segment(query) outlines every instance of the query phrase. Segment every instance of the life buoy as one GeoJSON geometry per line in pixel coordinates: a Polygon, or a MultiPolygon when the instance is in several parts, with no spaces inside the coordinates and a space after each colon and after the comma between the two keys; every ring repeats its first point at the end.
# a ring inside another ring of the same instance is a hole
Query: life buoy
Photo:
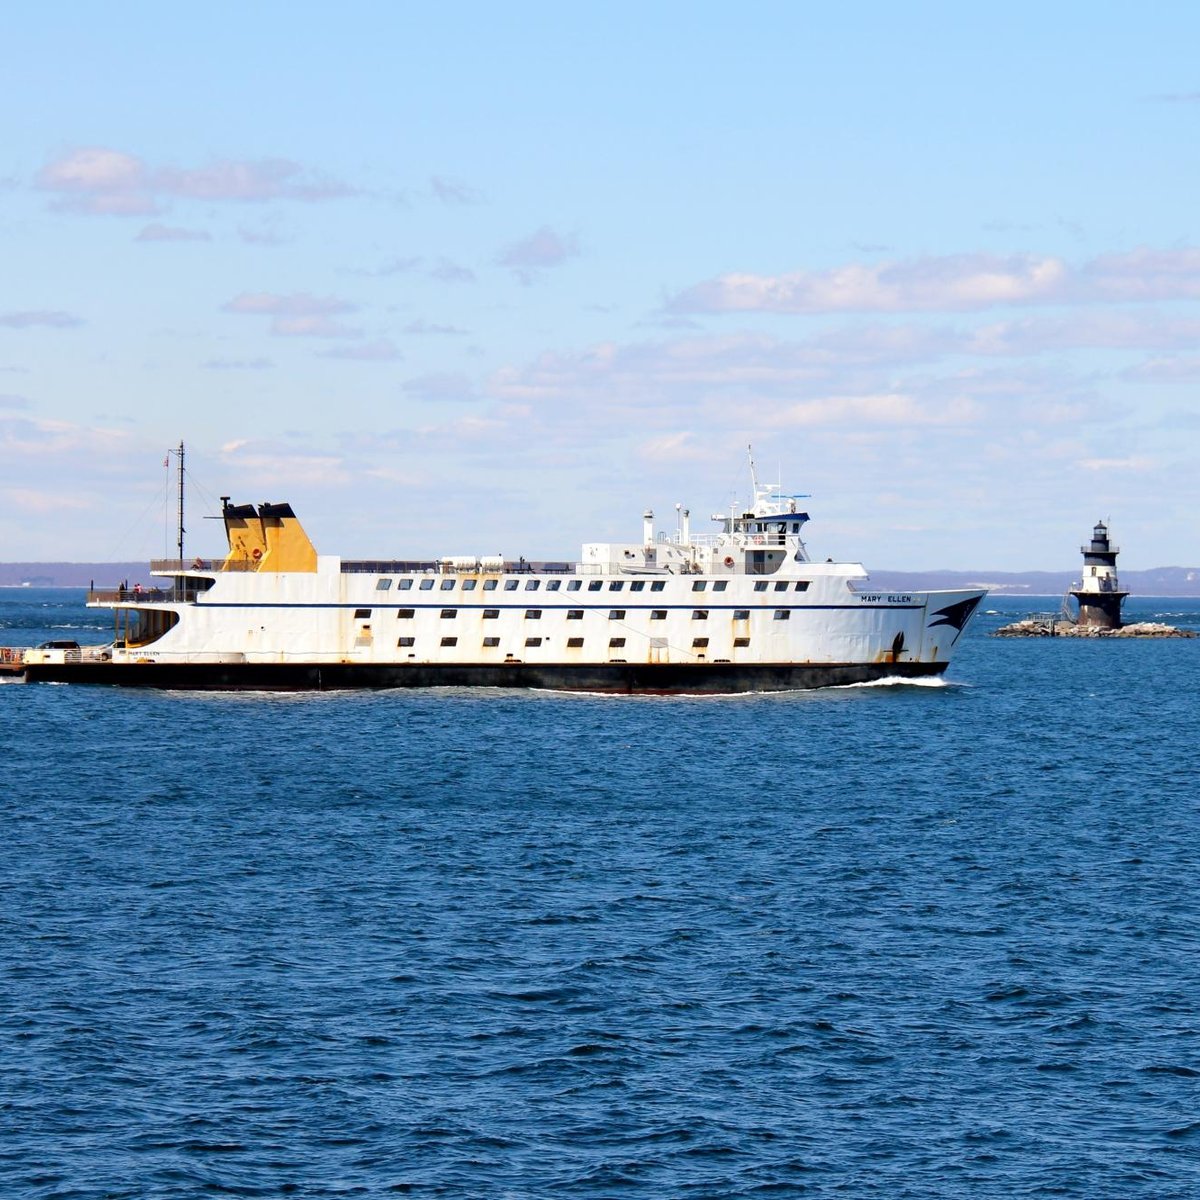
{"type": "Polygon", "coordinates": [[[257,563],[262,557],[262,552],[261,548],[256,547],[251,551],[251,556],[257,563]]]}
{"type": "Polygon", "coordinates": [[[731,556],[726,556],[724,559],[724,564],[726,567],[730,567],[734,565],[734,558],[731,556]]]}

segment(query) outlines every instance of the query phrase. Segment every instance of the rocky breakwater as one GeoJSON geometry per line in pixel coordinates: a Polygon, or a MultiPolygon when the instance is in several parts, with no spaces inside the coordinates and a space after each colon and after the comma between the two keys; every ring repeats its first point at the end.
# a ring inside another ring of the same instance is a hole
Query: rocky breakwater
{"type": "Polygon", "coordinates": [[[1157,622],[1141,622],[1128,624],[1116,629],[1108,629],[1079,625],[1065,620],[1034,616],[1000,628],[992,635],[998,637],[1062,637],[1095,639],[1104,638],[1193,638],[1197,636],[1196,632],[1157,622]]]}

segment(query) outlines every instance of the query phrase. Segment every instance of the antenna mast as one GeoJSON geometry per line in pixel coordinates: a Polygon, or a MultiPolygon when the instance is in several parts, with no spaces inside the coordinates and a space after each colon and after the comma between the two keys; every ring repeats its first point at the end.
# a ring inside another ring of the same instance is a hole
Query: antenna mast
{"type": "Polygon", "coordinates": [[[177,455],[178,465],[177,535],[177,545],[179,560],[182,569],[184,550],[184,542],[185,528],[184,523],[185,507],[185,446],[182,439],[177,448],[169,450],[168,454],[177,455]]]}
{"type": "Polygon", "coordinates": [[[752,445],[749,443],[747,447],[754,498],[757,499],[759,488],[756,467],[753,455],[752,445]]]}

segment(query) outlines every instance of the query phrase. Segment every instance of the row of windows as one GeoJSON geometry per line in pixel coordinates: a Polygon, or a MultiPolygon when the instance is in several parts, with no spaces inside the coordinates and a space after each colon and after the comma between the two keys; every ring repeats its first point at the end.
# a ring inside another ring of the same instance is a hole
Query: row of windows
{"type": "MultiPolygon", "coordinates": [[[[464,591],[476,590],[480,581],[474,578],[459,579],[452,577],[443,578],[439,581],[431,576],[418,580],[419,590],[433,590],[436,582],[440,590],[449,591],[460,585],[464,591]]],[[[574,591],[581,590],[584,581],[579,579],[551,579],[544,581],[548,592],[563,590],[574,591]]],[[[773,582],[774,591],[785,591],[792,587],[797,591],[807,591],[809,580],[773,582]]],[[[411,590],[415,581],[410,578],[400,578],[395,581],[397,590],[411,590]]],[[[544,580],[532,578],[524,581],[524,591],[537,591],[544,580]]],[[[513,578],[503,580],[503,591],[515,591],[519,589],[521,581],[513,578]]],[[[703,592],[709,588],[710,580],[693,580],[692,592],[703,592]]],[[[494,578],[482,580],[482,591],[497,590],[500,581],[494,578]]],[[[378,578],[376,588],[380,591],[391,590],[393,580],[389,578],[378,578]]],[[[646,580],[629,581],[629,592],[645,591],[646,580]]],[[[624,590],[627,581],[609,581],[607,591],[616,592],[624,590]]],[[[724,592],[728,585],[728,580],[710,581],[713,592],[724,592]]],[[[590,580],[586,589],[593,592],[603,590],[605,584],[600,580],[590,580]]],[[[650,581],[651,592],[662,592],[665,588],[665,580],[650,581]]],[[[771,585],[766,581],[756,581],[755,591],[765,591],[771,585]]]]}
{"type": "MultiPolygon", "coordinates": [[[[626,620],[628,610],[614,609],[608,611],[608,620],[626,620]]],[[[708,620],[711,610],[696,609],[691,612],[691,620],[708,620]]],[[[541,620],[543,609],[527,609],[524,614],[525,620],[541,620]]],[[[458,615],[459,609],[447,608],[440,610],[440,619],[455,619],[458,615]]],[[[499,619],[500,609],[482,609],[482,619],[499,619]]],[[[668,615],[668,610],[650,610],[650,620],[666,620],[668,615]]],[[[732,615],[734,621],[750,619],[750,610],[733,610],[732,615]]],[[[567,610],[566,616],[568,620],[583,620],[585,610],[567,610]]],[[[791,609],[774,610],[774,620],[790,620],[791,609]]],[[[415,609],[397,609],[397,618],[402,619],[414,619],[415,609]]],[[[370,619],[371,610],[361,609],[354,612],[357,619],[370,619]]]]}
{"type": "MultiPolygon", "coordinates": [[[[567,647],[573,649],[583,648],[586,640],[580,636],[567,639],[567,647]]],[[[702,649],[709,647],[709,637],[697,637],[692,639],[692,648],[702,649]]],[[[416,638],[409,636],[398,638],[397,645],[402,648],[410,648],[415,646],[416,638]]],[[[440,639],[439,645],[443,647],[456,647],[459,640],[457,636],[447,636],[440,639]]],[[[527,637],[524,642],[525,647],[539,647],[547,640],[541,637],[527,637]]],[[[622,637],[609,638],[608,645],[610,649],[622,648],[626,646],[626,639],[622,637]]],[[[500,645],[500,637],[486,637],[481,640],[484,647],[493,648],[500,645]]],[[[750,638],[742,637],[734,639],[733,645],[738,648],[749,647],[750,638]]]]}
{"type": "MultiPolygon", "coordinates": [[[[397,608],[396,616],[402,620],[412,620],[416,615],[416,608],[397,608]]],[[[651,608],[649,620],[667,620],[667,608],[651,608]]],[[[708,620],[708,608],[691,608],[691,620],[708,620]]],[[[733,620],[750,620],[750,608],[733,608],[733,620]]],[[[583,620],[583,608],[567,608],[565,618],[569,620],[583,620]]],[[[625,608],[609,608],[607,618],[611,620],[625,620],[625,608]]],[[[775,620],[786,620],[792,617],[791,608],[775,608],[775,620]]],[[[443,608],[439,615],[444,620],[451,620],[458,616],[458,608],[443,608]]],[[[501,614],[499,608],[484,608],[484,620],[497,620],[501,614]]],[[[526,608],[526,620],[541,620],[541,608],[526,608]]],[[[371,608],[358,608],[353,616],[366,620],[371,617],[371,608]]]]}

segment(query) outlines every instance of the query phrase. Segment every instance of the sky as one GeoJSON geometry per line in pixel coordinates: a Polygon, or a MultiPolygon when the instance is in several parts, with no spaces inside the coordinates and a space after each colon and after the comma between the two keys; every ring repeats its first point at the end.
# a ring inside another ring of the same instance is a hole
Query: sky
{"type": "Polygon", "coordinates": [[[689,3],[411,3],[48,3],[6,10],[0,194],[0,561],[127,560],[161,555],[176,537],[168,447],[187,444],[188,555],[220,552],[219,502],[290,501],[321,552],[355,558],[498,553],[535,559],[575,556],[582,541],[639,540],[645,507],[670,531],[683,503],[695,529],[749,490],[748,444],[764,477],[807,496],[809,552],[887,569],[1069,569],[1097,518],[1109,519],[1126,568],[1200,564],[1200,55],[1200,7],[1193,4],[689,3]]]}

